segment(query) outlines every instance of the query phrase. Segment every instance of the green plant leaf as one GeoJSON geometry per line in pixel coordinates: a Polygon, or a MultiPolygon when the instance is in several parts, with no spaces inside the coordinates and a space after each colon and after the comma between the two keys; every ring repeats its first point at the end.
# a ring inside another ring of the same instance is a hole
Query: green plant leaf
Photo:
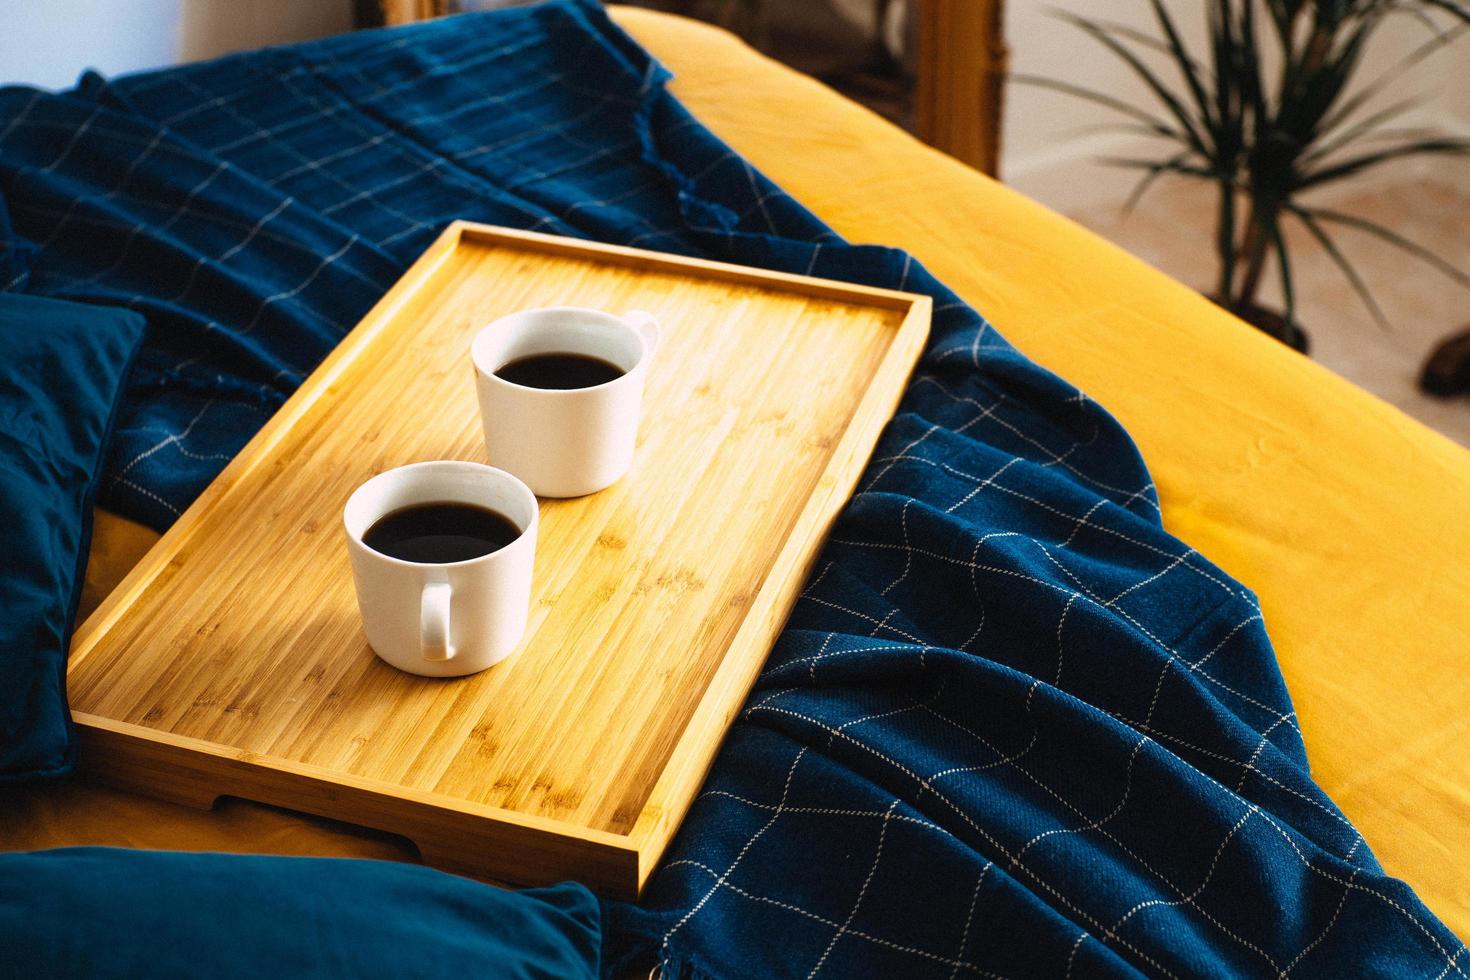
{"type": "Polygon", "coordinates": [[[1457,24],[1452,28],[1420,44],[1378,75],[1324,116],[1321,123],[1322,131],[1326,133],[1347,122],[1351,116],[1402,75],[1404,71],[1422,61],[1431,54],[1463,36],[1470,28],[1470,24],[1457,24]]]}
{"type": "Polygon", "coordinates": [[[1445,134],[1442,130],[1425,127],[1415,127],[1413,128],[1389,128],[1376,130],[1364,136],[1362,142],[1367,143],[1379,143],[1395,140],[1405,141],[1414,140],[1427,140],[1444,138],[1445,134]]]}
{"type": "Polygon", "coordinates": [[[1329,139],[1320,142],[1301,157],[1300,162],[1304,165],[1318,161],[1351,144],[1372,134],[1376,128],[1415,106],[1424,104],[1426,97],[1421,93],[1397,101],[1371,114],[1329,139]]]}
{"type": "MultiPolygon", "coordinates": [[[[1141,46],[1174,57],[1175,49],[1167,42],[1125,23],[1101,18],[1093,18],[1096,24],[1141,46]]],[[[1204,76],[1212,76],[1208,67],[1186,52],[1193,67],[1204,76]]]]}
{"type": "Polygon", "coordinates": [[[1206,95],[1198,71],[1197,63],[1180,36],[1170,15],[1161,0],[1150,0],[1158,23],[1167,41],[1167,51],[1171,54],[1195,101],[1196,107],[1208,130],[1213,129],[1214,121],[1210,101],[1206,95]]]}
{"type": "Polygon", "coordinates": [[[1338,42],[1335,36],[1315,38],[1301,62],[1291,67],[1292,87],[1283,90],[1278,109],[1278,121],[1284,129],[1294,134],[1302,146],[1306,145],[1320,132],[1323,120],[1346,91],[1364,47],[1382,15],[1372,15],[1349,27],[1346,39],[1338,42]]]}
{"type": "Polygon", "coordinates": [[[1290,212],[1296,216],[1324,249],[1343,274],[1379,326],[1386,329],[1388,325],[1387,318],[1367,287],[1360,275],[1311,213],[1300,207],[1289,207],[1290,212]]]}
{"type": "Polygon", "coordinates": [[[1294,49],[1294,31],[1296,20],[1302,6],[1301,2],[1289,2],[1289,0],[1267,0],[1266,7],[1276,32],[1279,44],[1288,57],[1294,49]]]}
{"type": "Polygon", "coordinates": [[[1151,69],[1132,51],[1105,28],[1092,20],[1067,11],[1057,11],[1055,15],[1081,29],[1112,51],[1143,81],[1179,124],[1179,129],[1188,139],[1196,151],[1204,155],[1209,155],[1208,145],[1199,128],[1199,123],[1151,69]]]}
{"type": "Polygon", "coordinates": [[[1218,174],[1201,166],[1191,166],[1173,159],[1162,161],[1155,161],[1121,157],[1099,157],[1097,161],[1108,165],[1133,169],[1152,170],[1156,169],[1186,175],[1209,179],[1216,179],[1218,174]]]}
{"type": "MultiPolygon", "coordinates": [[[[1246,119],[1236,69],[1239,59],[1236,27],[1232,10],[1225,0],[1207,0],[1207,20],[1210,56],[1215,77],[1216,123],[1215,167],[1218,199],[1215,241],[1219,271],[1217,291],[1222,303],[1230,303],[1237,260],[1235,241],[1236,210],[1235,183],[1246,147],[1246,119]]],[[[1303,0],[1271,0],[1279,6],[1286,21],[1295,17],[1289,5],[1303,0]]]]}
{"type": "Polygon", "coordinates": [[[1465,5],[1454,0],[1418,0],[1445,12],[1465,23],[1470,23],[1470,8],[1465,5]]]}
{"type": "Polygon", "coordinates": [[[1272,223],[1271,233],[1283,295],[1285,320],[1291,325],[1296,325],[1295,310],[1296,306],[1292,274],[1288,251],[1281,229],[1279,220],[1272,223]]]}
{"type": "MultiPolygon", "coordinates": [[[[1339,25],[1358,9],[1354,0],[1314,0],[1313,9],[1315,30],[1333,33],[1339,25]]],[[[1369,9],[1379,5],[1375,3],[1369,3],[1364,6],[1369,9]]]]}
{"type": "MultiPolygon", "coordinates": [[[[1159,177],[1169,173],[1185,173],[1182,169],[1185,160],[1191,155],[1191,151],[1185,151],[1167,160],[1150,164],[1143,169],[1147,171],[1134,187],[1125,202],[1122,210],[1125,215],[1131,214],[1145,193],[1159,177]]],[[[1119,163],[1112,161],[1115,165],[1131,166],[1132,163],[1119,163]]],[[[1193,176],[1199,176],[1199,173],[1188,173],[1193,176]]]]}
{"type": "Polygon", "coordinates": [[[1216,82],[1215,90],[1214,165],[1219,172],[1232,178],[1239,166],[1246,147],[1246,108],[1241,94],[1240,71],[1241,56],[1232,12],[1225,0],[1209,0],[1208,16],[1211,58],[1216,82]]]}
{"type": "MultiPolygon", "coordinates": [[[[1174,142],[1174,137],[1170,136],[1166,137],[1150,127],[1135,123],[1114,120],[1070,127],[1063,132],[1070,137],[1079,137],[1105,133],[1136,135],[1156,139],[1168,139],[1174,142]]],[[[1416,133],[1415,135],[1435,135],[1430,133],[1416,133]]]]}
{"type": "Polygon", "coordinates": [[[1257,44],[1257,33],[1254,15],[1254,0],[1243,0],[1241,7],[1241,21],[1239,27],[1238,64],[1239,79],[1242,98],[1259,119],[1266,116],[1265,90],[1257,44]]]}
{"type": "Polygon", "coordinates": [[[1107,163],[1142,171],[1123,208],[1130,210],[1162,176],[1181,175],[1215,181],[1219,194],[1215,233],[1224,302],[1233,302],[1235,273],[1242,262],[1238,193],[1249,195],[1248,223],[1254,226],[1251,288],[1261,270],[1258,244],[1276,258],[1288,307],[1294,307],[1292,269],[1279,215],[1289,214],[1301,221],[1339,268],[1381,326],[1387,322],[1357,270],[1338,247],[1329,229],[1348,227],[1376,237],[1433,264],[1460,282],[1470,278],[1437,256],[1386,227],[1339,212],[1302,206],[1296,200],[1300,192],[1364,172],[1393,160],[1422,155],[1470,155],[1470,140],[1421,131],[1398,122],[1417,100],[1400,99],[1381,107],[1375,102],[1402,71],[1470,32],[1470,0],[1202,0],[1207,30],[1207,46],[1190,51],[1170,0],[1148,0],[1157,27],[1149,30],[1063,11],[1053,12],[1107,48],[1139,78],[1159,105],[1134,106],[1109,94],[1067,82],[1036,79],[1032,83],[1080,97],[1127,117],[1117,128],[1172,142],[1152,159],[1112,158],[1107,163]],[[1365,54],[1383,22],[1409,15],[1432,31],[1392,68],[1359,86],[1365,54]]]}
{"type": "Polygon", "coordinates": [[[1225,0],[1209,0],[1208,23],[1212,72],[1217,81],[1215,90],[1216,112],[1217,121],[1222,125],[1227,121],[1239,121],[1238,104],[1235,99],[1238,94],[1234,71],[1236,60],[1236,43],[1233,20],[1225,0]]]}
{"type": "Polygon", "coordinates": [[[1219,294],[1222,301],[1229,303],[1237,257],[1234,241],[1235,233],[1235,190],[1228,181],[1220,180],[1218,184],[1219,204],[1216,228],[1216,245],[1220,268],[1219,294]]]}
{"type": "Polygon", "coordinates": [[[1122,100],[1085,87],[1047,77],[1027,74],[1013,74],[1010,80],[1019,83],[1061,92],[1091,101],[1136,119],[1153,132],[1185,144],[1190,144],[1186,136],[1157,117],[1122,100]]]}
{"type": "Polygon", "coordinates": [[[1414,0],[1414,2],[1400,3],[1391,3],[1387,5],[1387,10],[1390,15],[1395,14],[1411,17],[1419,22],[1430,33],[1431,37],[1437,36],[1442,33],[1442,28],[1422,8],[1423,0],[1414,0]]]}
{"type": "Polygon", "coordinates": [[[1419,155],[1443,154],[1450,155],[1462,155],[1470,153],[1470,140],[1447,138],[1417,140],[1376,151],[1371,151],[1338,163],[1326,166],[1314,172],[1303,175],[1297,183],[1298,190],[1313,187],[1359,173],[1389,161],[1419,155]]]}
{"type": "Polygon", "coordinates": [[[1458,284],[1470,288],[1470,275],[1427,248],[1376,222],[1354,215],[1319,207],[1320,208],[1301,208],[1318,220],[1354,228],[1374,236],[1424,261],[1458,284]]]}

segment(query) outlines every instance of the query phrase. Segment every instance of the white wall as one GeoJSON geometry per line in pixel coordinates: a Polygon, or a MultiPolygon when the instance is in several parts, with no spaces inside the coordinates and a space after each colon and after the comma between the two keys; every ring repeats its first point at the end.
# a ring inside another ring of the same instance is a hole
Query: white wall
{"type": "Polygon", "coordinates": [[[352,0],[0,0],[0,84],[22,82],[49,88],[69,87],[84,68],[95,68],[109,75],[213,57],[232,51],[323,36],[348,30],[352,25],[352,0]]]}
{"type": "MultiPolygon", "coordinates": [[[[1002,177],[1008,183],[1059,210],[1069,210],[1122,199],[1139,175],[1135,172],[1100,164],[1098,156],[1159,156],[1161,142],[1099,130],[1100,124],[1125,120],[1121,115],[1081,99],[1013,82],[1008,88],[1003,137],[1002,177]]],[[[1117,57],[1079,29],[1047,13],[1057,5],[1094,19],[1120,22],[1159,36],[1149,5],[1142,0],[1008,0],[1005,28],[1015,72],[1060,79],[1100,91],[1153,111],[1158,106],[1146,88],[1117,57]]],[[[1470,35],[1405,72],[1382,94],[1380,104],[1421,91],[1430,99],[1400,125],[1431,126],[1470,136],[1470,35]]],[[[1427,37],[1422,24],[1404,15],[1385,24],[1368,49],[1358,75],[1360,82],[1385,71],[1427,37]]],[[[1165,0],[1187,41],[1203,56],[1205,5],[1199,0],[1165,0]]],[[[1180,84],[1177,72],[1164,75],[1171,85],[1180,84]]]]}

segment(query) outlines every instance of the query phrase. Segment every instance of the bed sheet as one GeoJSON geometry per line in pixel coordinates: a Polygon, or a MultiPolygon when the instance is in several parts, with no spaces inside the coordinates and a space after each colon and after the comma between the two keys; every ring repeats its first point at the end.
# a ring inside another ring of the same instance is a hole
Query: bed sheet
{"type": "MultiPolygon", "coordinates": [[[[1470,453],[1221,312],[1193,292],[1051,212],[921,144],[813,81],[759,56],[722,31],[668,16],[622,8],[616,19],[676,73],[673,91],[714,131],[847,238],[907,248],[1023,350],[1103,403],[1132,433],[1156,478],[1167,528],[1256,592],[1297,710],[1316,779],[1360,828],[1387,871],[1405,879],[1452,930],[1470,935],[1470,757],[1463,749],[1470,734],[1470,493],[1470,453]]],[[[413,846],[401,840],[230,800],[208,814],[76,783],[6,793],[0,800],[0,849],[89,844],[414,858],[413,846]]],[[[98,522],[85,602],[95,603],[154,539],[151,531],[104,513],[98,522]]]]}

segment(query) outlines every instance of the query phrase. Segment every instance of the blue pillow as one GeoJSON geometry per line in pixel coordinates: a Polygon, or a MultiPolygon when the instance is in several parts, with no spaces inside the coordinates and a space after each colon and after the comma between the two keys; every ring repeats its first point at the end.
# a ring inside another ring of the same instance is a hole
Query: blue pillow
{"type": "Polygon", "coordinates": [[[33,247],[25,243],[14,234],[12,225],[4,197],[0,195],[0,292],[22,288],[27,280],[29,273],[29,263],[33,247]]]}
{"type": "Polygon", "coordinates": [[[0,782],[65,774],[75,765],[75,745],[65,691],[66,658],[89,548],[93,501],[113,422],[129,368],[145,330],[144,318],[127,310],[0,292],[0,542],[0,753],[0,782]]]}
{"type": "Polygon", "coordinates": [[[598,900],[582,886],[571,883],[520,892],[507,891],[415,865],[363,860],[177,853],[104,848],[73,848],[0,855],[0,976],[116,978],[247,978],[296,977],[595,978],[599,969],[601,914],[598,900]]]}

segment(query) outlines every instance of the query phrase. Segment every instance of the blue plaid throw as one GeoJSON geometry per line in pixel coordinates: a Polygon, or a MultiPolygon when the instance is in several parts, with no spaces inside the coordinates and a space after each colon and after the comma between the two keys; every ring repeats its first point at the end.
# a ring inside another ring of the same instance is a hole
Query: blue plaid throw
{"type": "Polygon", "coordinates": [[[562,2],[260,52],[110,82],[91,74],[72,92],[0,91],[0,178],[3,288],[138,309],[150,330],[105,484],[106,506],[165,527],[450,219],[461,217],[924,292],[936,298],[932,346],[642,906],[608,905],[608,967],[656,958],[672,971],[736,977],[1465,975],[1464,945],[1376,863],[1363,839],[1311,779],[1299,728],[1252,594],[1162,529],[1156,492],[1130,439],[1096,403],[1020,355],[977,314],[901,252],[847,244],[703,128],[666,91],[667,74],[589,2],[562,2]]]}

